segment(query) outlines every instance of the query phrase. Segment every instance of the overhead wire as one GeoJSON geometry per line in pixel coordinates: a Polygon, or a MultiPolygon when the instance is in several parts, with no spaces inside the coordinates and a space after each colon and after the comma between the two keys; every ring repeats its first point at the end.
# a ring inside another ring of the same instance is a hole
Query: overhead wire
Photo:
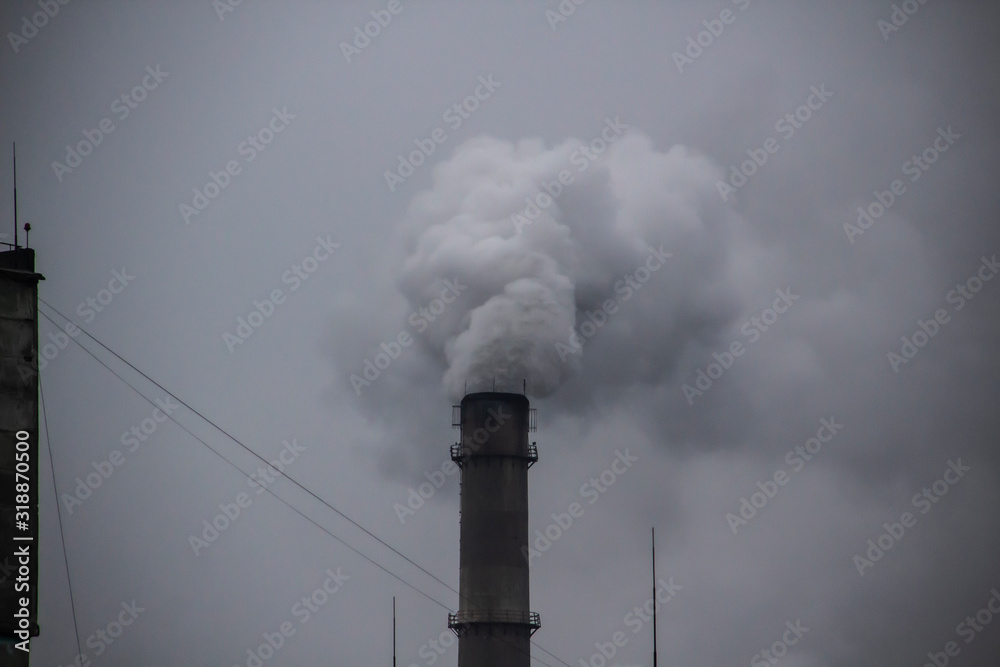
{"type": "Polygon", "coordinates": [[[54,459],[52,454],[51,435],[47,420],[48,412],[45,403],[41,374],[38,374],[38,383],[46,443],[50,461],[50,469],[54,492],[57,499],[55,503],[57,512],[59,532],[67,579],[71,612],[73,620],[74,634],[79,655],[83,655],[70,570],[62,513],[58,500],[58,488],[56,479],[54,459]]]}

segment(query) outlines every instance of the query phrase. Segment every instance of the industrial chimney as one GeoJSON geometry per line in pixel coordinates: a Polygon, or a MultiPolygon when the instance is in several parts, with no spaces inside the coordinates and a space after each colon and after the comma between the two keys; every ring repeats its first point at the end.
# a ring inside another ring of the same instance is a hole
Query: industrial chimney
{"type": "Polygon", "coordinates": [[[528,433],[535,430],[534,411],[525,395],[495,391],[467,394],[453,412],[453,426],[460,428],[460,441],[451,447],[451,456],[461,469],[460,595],[459,612],[449,615],[449,626],[459,637],[458,667],[530,667],[530,637],[540,626],[539,614],[529,611],[529,567],[521,548],[528,543],[528,500],[527,471],[537,460],[536,444],[528,442],[528,433]]]}

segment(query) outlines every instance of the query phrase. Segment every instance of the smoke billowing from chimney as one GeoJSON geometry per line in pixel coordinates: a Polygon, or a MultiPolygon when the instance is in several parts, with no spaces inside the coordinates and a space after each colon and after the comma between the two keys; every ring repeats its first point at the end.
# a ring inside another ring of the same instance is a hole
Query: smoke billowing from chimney
{"type": "Polygon", "coordinates": [[[520,389],[522,377],[533,395],[546,396],[586,364],[591,342],[579,334],[588,311],[607,321],[594,336],[603,353],[623,358],[612,368],[596,359],[595,369],[620,383],[671,370],[684,342],[722,327],[735,313],[739,280],[734,240],[739,237],[739,219],[721,201],[714,185],[723,173],[706,158],[678,145],[661,154],[644,135],[629,131],[617,139],[599,156],[576,139],[547,150],[540,140],[524,140],[514,144],[485,136],[467,141],[433,171],[433,188],[416,196],[409,209],[405,229],[406,256],[398,274],[398,286],[415,310],[440,297],[444,281],[457,281],[465,289],[423,332],[420,339],[447,364],[443,380],[451,396],[489,388],[496,377],[498,389],[520,389]]]}

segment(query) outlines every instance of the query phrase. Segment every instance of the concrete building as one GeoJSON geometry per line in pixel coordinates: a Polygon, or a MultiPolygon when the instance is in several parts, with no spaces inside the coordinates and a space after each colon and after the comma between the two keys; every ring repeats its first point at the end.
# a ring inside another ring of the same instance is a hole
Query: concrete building
{"type": "Polygon", "coordinates": [[[38,507],[39,432],[38,407],[38,282],[45,278],[34,271],[34,250],[16,247],[0,254],[0,666],[28,664],[28,653],[17,649],[16,644],[26,640],[26,634],[37,635],[38,507]]]}

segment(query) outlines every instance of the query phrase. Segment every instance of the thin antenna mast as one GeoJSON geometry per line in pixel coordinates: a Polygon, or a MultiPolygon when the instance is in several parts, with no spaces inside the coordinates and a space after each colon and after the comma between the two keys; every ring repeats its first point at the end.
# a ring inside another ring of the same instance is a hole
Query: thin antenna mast
{"type": "Polygon", "coordinates": [[[653,667],[657,667],[656,620],[656,593],[655,554],[655,526],[652,529],[652,561],[653,583],[653,597],[654,601],[653,618],[653,667]]]}
{"type": "Polygon", "coordinates": [[[393,667],[396,667],[396,624],[395,601],[395,596],[393,596],[393,667]]]}
{"type": "Polygon", "coordinates": [[[12,141],[13,153],[13,167],[14,197],[14,249],[18,249],[18,222],[17,195],[16,172],[16,143],[12,141]]]}

